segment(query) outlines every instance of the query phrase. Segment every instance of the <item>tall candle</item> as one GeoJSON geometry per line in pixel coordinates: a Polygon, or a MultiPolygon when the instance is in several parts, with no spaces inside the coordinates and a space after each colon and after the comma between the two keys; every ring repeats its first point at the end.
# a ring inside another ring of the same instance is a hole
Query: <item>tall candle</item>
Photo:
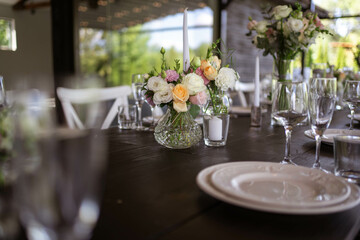
{"type": "Polygon", "coordinates": [[[255,107],[259,107],[260,105],[260,87],[259,64],[259,57],[257,54],[256,58],[255,69],[255,80],[254,84],[255,88],[254,93],[254,105],[255,107]]]}
{"type": "Polygon", "coordinates": [[[209,120],[209,139],[214,141],[218,141],[222,140],[222,120],[219,118],[215,116],[213,118],[209,120]]]}
{"type": "Polygon", "coordinates": [[[187,7],[184,12],[183,23],[183,68],[185,72],[187,72],[190,66],[190,59],[188,41],[188,35],[187,18],[187,7]]]}

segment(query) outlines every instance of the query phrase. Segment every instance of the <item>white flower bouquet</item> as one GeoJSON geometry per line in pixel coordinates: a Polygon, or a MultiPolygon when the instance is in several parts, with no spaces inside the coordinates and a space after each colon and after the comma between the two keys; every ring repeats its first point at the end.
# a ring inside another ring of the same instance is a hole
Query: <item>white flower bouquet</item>
{"type": "MultiPolygon", "coordinates": [[[[318,16],[314,13],[309,11],[303,13],[300,3],[295,3],[296,8],[295,10],[290,6],[282,5],[272,8],[270,7],[265,10],[265,20],[258,22],[249,17],[249,22],[247,26],[249,32],[246,36],[251,36],[254,31],[257,34],[253,37],[252,42],[257,48],[264,50],[263,55],[266,56],[269,54],[274,58],[275,63],[280,75],[285,71],[287,66],[282,66],[284,60],[292,60],[302,50],[306,51],[311,44],[315,43],[315,40],[319,33],[324,33],[329,34],[329,31],[325,29],[318,16]]],[[[281,82],[281,77],[279,79],[281,82]]]]}

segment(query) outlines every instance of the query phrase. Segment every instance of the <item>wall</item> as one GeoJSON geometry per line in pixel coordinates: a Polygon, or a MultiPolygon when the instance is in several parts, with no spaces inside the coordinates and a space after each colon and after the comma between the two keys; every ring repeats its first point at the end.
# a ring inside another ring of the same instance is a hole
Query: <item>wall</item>
{"type": "Polygon", "coordinates": [[[0,51],[0,73],[4,78],[4,83],[7,90],[18,88],[37,88],[48,91],[50,95],[53,95],[53,67],[52,54],[51,31],[51,13],[50,8],[39,9],[32,13],[28,10],[20,11],[13,11],[10,5],[0,5],[0,17],[14,18],[17,38],[17,51],[0,51]]]}
{"type": "Polygon", "coordinates": [[[263,0],[233,0],[226,9],[227,11],[227,46],[237,50],[233,55],[235,66],[236,66],[241,78],[240,80],[246,82],[250,82],[254,80],[255,70],[255,61],[256,55],[260,55],[260,66],[261,76],[272,72],[272,56],[262,57],[262,51],[259,50],[251,43],[252,37],[246,36],[248,19],[249,16],[258,21],[263,20],[260,7],[263,4],[267,2],[263,0]]]}

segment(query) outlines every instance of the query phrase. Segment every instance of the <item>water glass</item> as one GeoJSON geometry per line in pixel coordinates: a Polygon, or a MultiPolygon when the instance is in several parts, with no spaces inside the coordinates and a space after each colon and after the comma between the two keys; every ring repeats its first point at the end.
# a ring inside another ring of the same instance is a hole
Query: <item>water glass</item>
{"type": "Polygon", "coordinates": [[[136,105],[120,105],[118,108],[118,127],[121,129],[134,129],[137,127],[138,123],[137,124],[138,116],[138,109],[136,105]]]}
{"type": "Polygon", "coordinates": [[[100,130],[92,129],[84,131],[69,129],[57,129],[44,99],[41,94],[30,94],[16,103],[16,122],[14,146],[16,153],[14,159],[15,185],[15,197],[20,218],[26,230],[28,239],[33,240],[43,239],[50,240],[68,239],[77,240],[89,239],[93,228],[97,221],[100,210],[99,204],[106,165],[106,140],[100,130]]]}
{"type": "Polygon", "coordinates": [[[226,144],[229,126],[229,122],[230,118],[228,114],[208,115],[206,113],[203,117],[203,126],[204,142],[206,146],[216,147],[225,146],[226,144]]]}
{"type": "Polygon", "coordinates": [[[273,117],[277,120],[281,122],[284,127],[285,131],[286,140],[285,151],[285,155],[284,159],[279,163],[283,164],[294,164],[292,161],[290,152],[291,136],[292,131],[295,126],[300,123],[307,118],[307,111],[308,107],[307,98],[307,91],[306,84],[302,82],[278,81],[276,84],[273,99],[272,105],[272,109],[273,117]]]}
{"type": "Polygon", "coordinates": [[[335,175],[343,177],[349,182],[360,184],[360,136],[334,136],[334,147],[335,167],[334,171],[335,175]]]}
{"type": "Polygon", "coordinates": [[[320,153],[321,139],[325,130],[327,129],[332,119],[333,113],[335,108],[336,100],[336,92],[337,82],[336,78],[312,78],[309,82],[309,116],[310,120],[311,128],[315,136],[316,142],[316,149],[315,164],[314,162],[313,167],[327,172],[320,167],[320,153]]]}
{"type": "Polygon", "coordinates": [[[352,80],[347,80],[345,84],[344,92],[343,97],[343,101],[348,104],[349,108],[350,108],[351,116],[350,126],[349,129],[352,130],[353,128],[353,123],[355,111],[356,108],[359,107],[360,103],[360,81],[352,80]]]}

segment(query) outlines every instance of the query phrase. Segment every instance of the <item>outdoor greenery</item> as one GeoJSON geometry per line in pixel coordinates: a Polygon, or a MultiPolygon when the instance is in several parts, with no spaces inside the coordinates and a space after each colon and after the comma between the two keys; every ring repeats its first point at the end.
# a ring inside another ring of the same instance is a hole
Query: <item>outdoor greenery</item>
{"type": "MultiPolygon", "coordinates": [[[[80,29],[80,56],[81,72],[85,74],[97,75],[106,80],[106,86],[126,85],[130,85],[132,74],[145,73],[151,71],[153,67],[160,68],[161,64],[161,58],[159,58],[159,51],[162,46],[148,46],[148,42],[150,38],[149,34],[141,32],[142,25],[137,25],[120,32],[114,31],[106,31],[86,28],[80,29]]],[[[182,52],[178,51],[174,48],[166,49],[166,61],[172,64],[174,59],[179,59],[182,64],[182,52]]],[[[205,56],[209,44],[204,43],[196,49],[190,49],[190,56],[205,56]]]]}
{"type": "Polygon", "coordinates": [[[8,21],[4,19],[0,19],[0,46],[8,46],[9,44],[9,21],[8,21]]]}

